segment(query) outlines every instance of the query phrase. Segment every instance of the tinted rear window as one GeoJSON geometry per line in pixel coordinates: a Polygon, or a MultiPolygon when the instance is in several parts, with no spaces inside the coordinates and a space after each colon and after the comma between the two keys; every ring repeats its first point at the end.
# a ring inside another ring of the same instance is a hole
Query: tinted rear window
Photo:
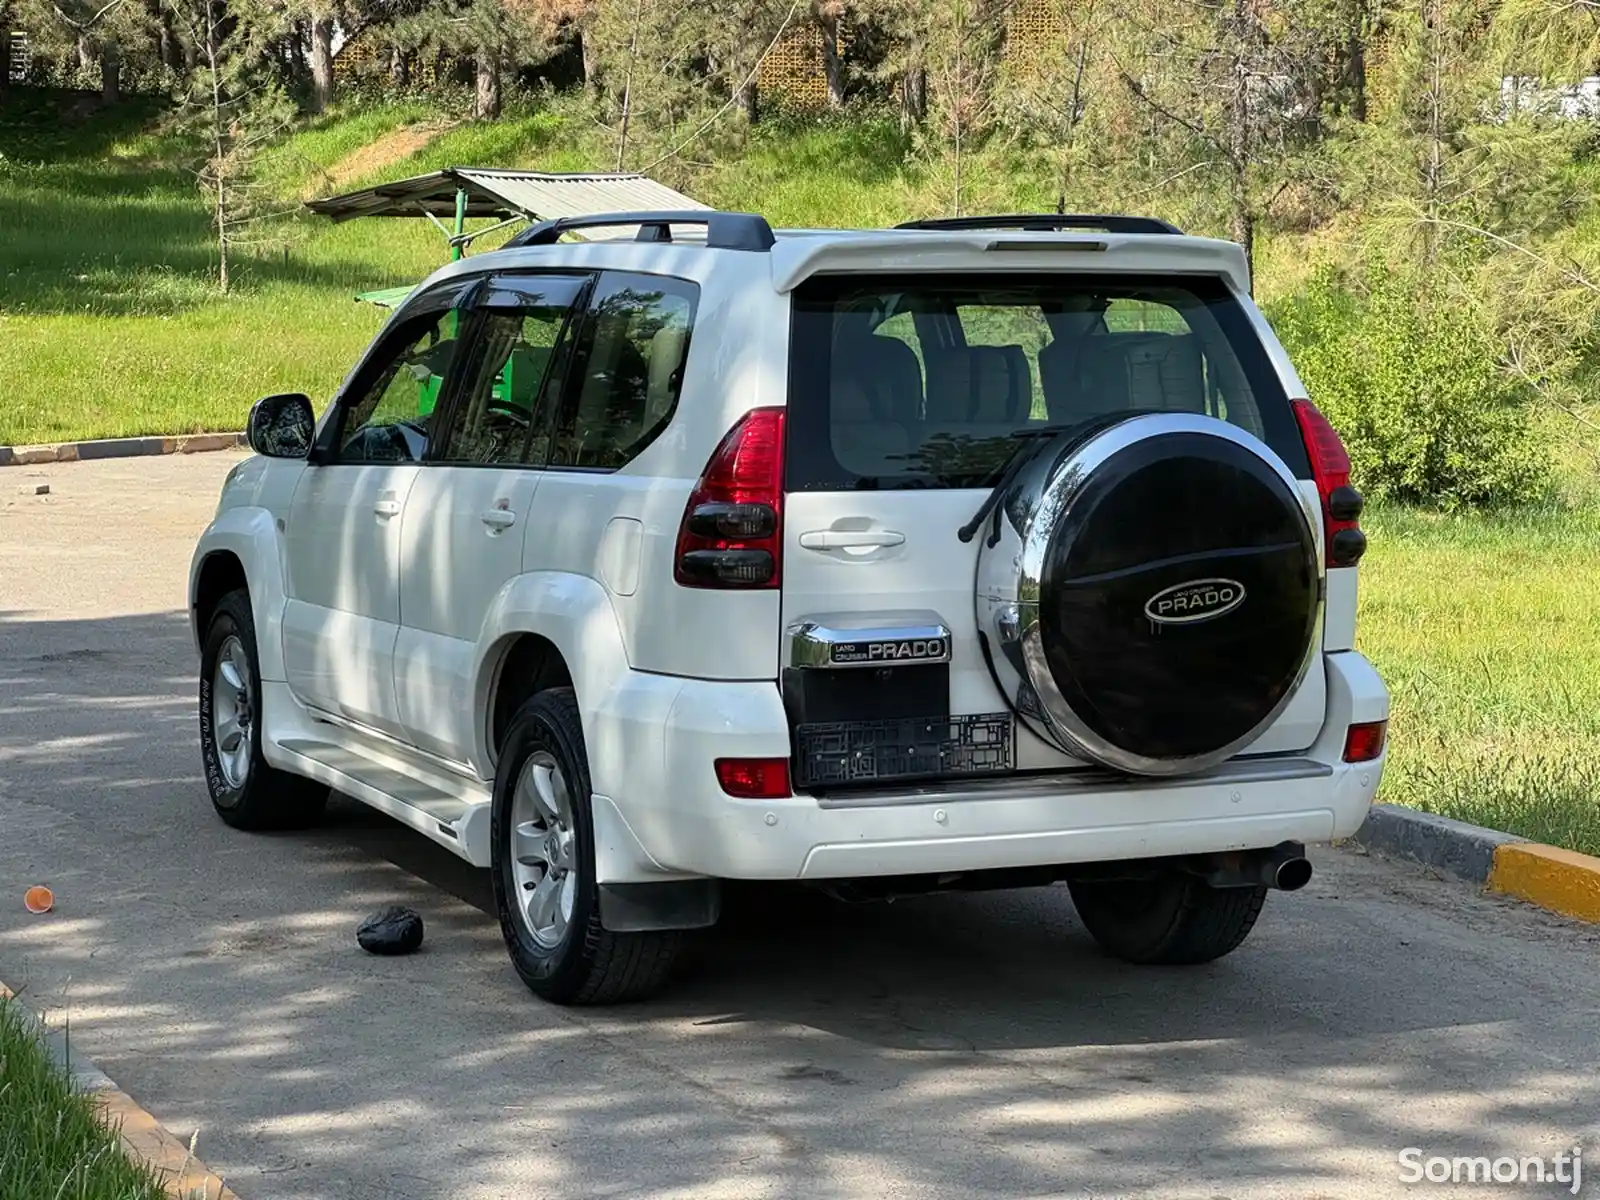
{"type": "Polygon", "coordinates": [[[980,487],[992,483],[1023,430],[1046,425],[1069,427],[1123,412],[1172,411],[1212,415],[1233,423],[1267,442],[1299,476],[1309,474],[1305,454],[1287,398],[1246,313],[1220,279],[1054,274],[1034,276],[824,276],[809,281],[794,295],[789,398],[787,482],[790,490],[822,490],[980,487]]]}

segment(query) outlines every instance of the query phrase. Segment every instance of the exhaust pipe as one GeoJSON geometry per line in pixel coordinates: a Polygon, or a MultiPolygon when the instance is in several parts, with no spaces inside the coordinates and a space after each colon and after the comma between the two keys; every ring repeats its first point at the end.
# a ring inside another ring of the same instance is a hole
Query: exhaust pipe
{"type": "Polygon", "coordinates": [[[1279,890],[1295,891],[1305,886],[1312,877],[1313,869],[1308,859],[1302,856],[1288,858],[1277,864],[1270,886],[1279,890]]]}
{"type": "Polygon", "coordinates": [[[1285,842],[1269,849],[1250,851],[1225,852],[1202,856],[1194,861],[1194,870],[1212,886],[1221,888],[1263,886],[1278,890],[1295,891],[1304,887],[1312,878],[1313,868],[1304,853],[1304,844],[1296,842],[1285,842]]]}

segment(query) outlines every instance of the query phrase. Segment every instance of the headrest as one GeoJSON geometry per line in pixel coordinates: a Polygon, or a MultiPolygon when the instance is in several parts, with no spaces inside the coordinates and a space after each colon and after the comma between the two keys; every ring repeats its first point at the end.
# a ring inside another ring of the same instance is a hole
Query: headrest
{"type": "Polygon", "coordinates": [[[1131,407],[1179,412],[1204,413],[1206,408],[1203,366],[1197,340],[1191,335],[1163,335],[1155,334],[1126,339],[1126,357],[1131,407]]]}
{"type": "MultiPolygon", "coordinates": [[[[1051,383],[1051,419],[1075,421],[1131,409],[1205,413],[1204,375],[1200,349],[1194,336],[1161,333],[1120,333],[1092,335],[1063,345],[1076,352],[1070,368],[1051,383]]],[[[1051,364],[1059,355],[1052,346],[1040,357],[1051,364]]]]}
{"type": "Polygon", "coordinates": [[[941,353],[935,365],[931,365],[927,403],[927,419],[932,422],[951,425],[1020,423],[1028,418],[1032,392],[1026,356],[1021,346],[973,346],[941,353]]]}
{"type": "Polygon", "coordinates": [[[832,412],[834,420],[845,422],[894,421],[909,423],[915,420],[922,393],[921,368],[915,354],[907,344],[897,338],[853,331],[841,335],[835,346],[832,359],[832,412]]]}
{"type": "Polygon", "coordinates": [[[688,329],[682,326],[669,325],[656,332],[652,337],[648,353],[647,399],[646,408],[649,420],[664,413],[674,400],[674,374],[682,364],[688,329]]]}

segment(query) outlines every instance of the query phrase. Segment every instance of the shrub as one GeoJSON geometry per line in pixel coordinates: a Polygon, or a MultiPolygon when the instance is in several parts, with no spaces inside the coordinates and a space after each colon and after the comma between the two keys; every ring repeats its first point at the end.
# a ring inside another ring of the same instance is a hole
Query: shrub
{"type": "Polygon", "coordinates": [[[1331,271],[1319,271],[1305,291],[1277,306],[1275,324],[1313,400],[1341,433],[1351,456],[1356,484],[1370,497],[1447,509],[1524,503],[1538,499],[1547,489],[1550,467],[1536,439],[1531,420],[1531,388],[1502,368],[1503,349],[1462,300],[1442,295],[1403,272],[1375,270],[1358,293],[1331,271]]]}

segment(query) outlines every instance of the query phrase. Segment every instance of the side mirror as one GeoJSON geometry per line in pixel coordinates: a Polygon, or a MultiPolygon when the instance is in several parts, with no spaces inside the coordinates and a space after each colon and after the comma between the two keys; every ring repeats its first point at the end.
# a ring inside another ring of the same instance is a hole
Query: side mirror
{"type": "Polygon", "coordinates": [[[310,399],[304,394],[293,393],[268,396],[256,402],[250,412],[247,427],[247,440],[252,450],[263,456],[277,458],[306,458],[310,451],[315,429],[315,417],[310,399]]]}

